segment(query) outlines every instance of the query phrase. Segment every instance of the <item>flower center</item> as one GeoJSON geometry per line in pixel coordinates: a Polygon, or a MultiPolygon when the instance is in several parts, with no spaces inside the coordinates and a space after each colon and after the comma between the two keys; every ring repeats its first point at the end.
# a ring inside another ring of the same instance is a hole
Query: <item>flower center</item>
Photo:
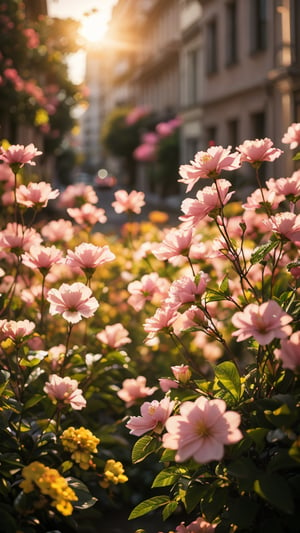
{"type": "Polygon", "coordinates": [[[201,161],[202,163],[206,163],[211,160],[212,160],[212,156],[209,154],[205,154],[201,157],[201,161]]]}
{"type": "Polygon", "coordinates": [[[197,424],[196,429],[196,433],[201,437],[207,437],[210,435],[210,431],[208,427],[207,427],[203,421],[199,421],[197,424]]]}

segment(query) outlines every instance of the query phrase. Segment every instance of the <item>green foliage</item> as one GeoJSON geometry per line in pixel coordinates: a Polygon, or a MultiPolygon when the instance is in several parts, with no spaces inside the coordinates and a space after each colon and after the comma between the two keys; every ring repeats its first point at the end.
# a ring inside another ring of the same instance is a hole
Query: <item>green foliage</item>
{"type": "Polygon", "coordinates": [[[116,156],[130,158],[132,158],[134,149],[140,144],[140,136],[141,130],[146,124],[145,118],[139,120],[133,124],[126,124],[126,118],[131,110],[131,108],[126,106],[121,106],[114,109],[107,115],[102,127],[101,137],[101,141],[108,152],[116,156]]]}
{"type": "Polygon", "coordinates": [[[35,20],[30,20],[26,14],[24,4],[18,0],[10,2],[1,1],[0,40],[1,55],[0,66],[0,73],[2,81],[0,89],[0,117],[12,142],[19,126],[23,124],[35,128],[45,140],[45,151],[52,153],[60,144],[63,137],[74,125],[74,120],[72,116],[72,108],[83,100],[80,87],[72,83],[69,79],[66,59],[69,54],[79,50],[80,43],[78,39],[79,22],[71,19],[52,19],[43,15],[35,20]],[[32,34],[34,41],[29,41],[32,34]]]}

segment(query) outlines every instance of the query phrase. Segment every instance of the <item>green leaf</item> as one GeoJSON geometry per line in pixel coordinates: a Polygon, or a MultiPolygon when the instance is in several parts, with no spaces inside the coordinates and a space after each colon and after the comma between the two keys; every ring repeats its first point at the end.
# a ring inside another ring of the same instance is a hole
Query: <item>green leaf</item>
{"type": "Polygon", "coordinates": [[[241,496],[230,505],[229,508],[228,516],[232,524],[237,525],[239,529],[244,529],[249,530],[251,525],[255,518],[259,508],[258,502],[253,501],[249,496],[245,496],[241,496]]]}
{"type": "Polygon", "coordinates": [[[296,409],[292,409],[286,404],[284,404],[278,408],[272,412],[273,411],[266,410],[264,413],[268,421],[272,423],[275,427],[279,428],[283,427],[288,428],[292,426],[298,419],[298,413],[296,409]]]}
{"type": "Polygon", "coordinates": [[[162,454],[160,460],[160,462],[164,462],[166,463],[175,461],[176,450],[165,449],[162,454]]]}
{"type": "Polygon", "coordinates": [[[5,531],[5,533],[15,533],[18,529],[17,524],[14,519],[13,516],[13,511],[11,508],[11,512],[6,512],[8,511],[1,509],[0,508],[1,520],[1,531],[5,531]]]}
{"type": "Polygon", "coordinates": [[[0,372],[0,395],[3,393],[9,381],[10,377],[10,376],[9,372],[2,370],[0,372]]]}
{"type": "Polygon", "coordinates": [[[137,463],[142,461],[149,455],[159,449],[160,445],[155,438],[149,435],[145,435],[138,440],[134,445],[132,452],[132,462],[137,463]]]}
{"type": "Polygon", "coordinates": [[[152,484],[152,488],[159,487],[163,487],[171,485],[177,482],[180,478],[182,476],[188,473],[188,469],[184,467],[180,467],[174,466],[165,469],[158,473],[154,480],[152,484]]]}
{"type": "Polygon", "coordinates": [[[202,494],[209,489],[208,488],[207,486],[200,485],[199,483],[194,483],[196,484],[191,485],[187,488],[185,497],[183,502],[185,506],[186,510],[187,513],[190,514],[200,502],[203,497],[205,498],[205,494],[202,494]]]}
{"type": "Polygon", "coordinates": [[[212,385],[214,384],[210,381],[207,381],[203,379],[204,380],[195,380],[195,383],[198,389],[199,388],[202,392],[209,393],[212,389],[212,385]]]}
{"type": "Polygon", "coordinates": [[[278,241],[274,240],[264,244],[256,248],[252,254],[250,260],[252,265],[253,265],[262,261],[268,253],[276,247],[278,246],[278,241]]]}
{"type": "Polygon", "coordinates": [[[166,505],[163,510],[162,515],[163,516],[163,520],[167,520],[176,510],[178,506],[178,504],[176,501],[172,501],[166,505]]]}
{"type": "Polygon", "coordinates": [[[86,485],[77,479],[69,476],[66,480],[68,484],[74,491],[78,499],[72,504],[74,508],[83,510],[88,508],[92,506],[97,502],[97,498],[93,497],[90,493],[86,485]]]}
{"type": "Polygon", "coordinates": [[[220,290],[223,294],[228,296],[230,295],[229,286],[229,280],[227,274],[224,279],[222,281],[220,285],[220,290]]]}
{"type": "Polygon", "coordinates": [[[27,400],[24,406],[24,410],[28,409],[32,407],[41,401],[44,397],[44,395],[40,394],[35,394],[28,400],[27,400]]]}
{"type": "Polygon", "coordinates": [[[215,377],[216,375],[215,383],[218,387],[230,393],[230,394],[237,403],[240,399],[241,395],[241,382],[239,374],[235,364],[229,361],[230,362],[219,363],[215,368],[215,377]]]}
{"type": "Polygon", "coordinates": [[[136,506],[130,514],[128,518],[129,520],[137,518],[157,509],[170,503],[170,500],[168,496],[163,495],[159,496],[153,497],[142,502],[136,506]]]}
{"type": "Polygon", "coordinates": [[[235,477],[238,484],[240,490],[249,492],[253,490],[253,485],[256,479],[260,476],[261,472],[250,458],[244,457],[231,462],[227,467],[227,471],[229,475],[235,477]]]}
{"type": "Polygon", "coordinates": [[[295,161],[300,160],[300,152],[296,152],[298,153],[294,155],[292,159],[295,161]]]}
{"type": "Polygon", "coordinates": [[[288,514],[293,514],[294,510],[294,505],[292,493],[289,485],[281,475],[275,474],[265,475],[261,475],[254,483],[254,490],[256,493],[275,507],[284,512],[288,514]]]}
{"type": "Polygon", "coordinates": [[[42,362],[41,361],[39,358],[34,358],[30,360],[29,360],[22,358],[20,361],[20,366],[25,367],[33,367],[38,365],[42,362]]]}
{"type": "Polygon", "coordinates": [[[265,445],[265,441],[267,434],[269,430],[265,428],[252,428],[247,430],[247,433],[249,437],[253,440],[256,446],[258,451],[261,452],[263,449],[265,445]]]}
{"type": "Polygon", "coordinates": [[[67,461],[69,460],[65,461],[61,464],[60,471],[61,473],[65,473],[67,471],[71,469],[74,463],[71,461],[67,461]]]}
{"type": "Polygon", "coordinates": [[[201,502],[201,510],[204,515],[209,522],[211,522],[221,513],[222,509],[226,504],[228,493],[228,487],[217,487],[212,485],[209,492],[206,496],[201,502]]]}

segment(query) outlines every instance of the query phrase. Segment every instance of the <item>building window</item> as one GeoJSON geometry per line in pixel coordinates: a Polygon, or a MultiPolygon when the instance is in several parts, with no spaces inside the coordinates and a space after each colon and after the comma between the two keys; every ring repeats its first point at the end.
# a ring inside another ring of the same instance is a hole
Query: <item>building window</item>
{"type": "Polygon", "coordinates": [[[194,160],[194,158],[196,154],[199,150],[198,145],[198,139],[194,137],[188,137],[190,138],[186,138],[185,145],[185,160],[189,161],[194,160]]]}
{"type": "Polygon", "coordinates": [[[218,46],[217,39],[217,19],[212,19],[207,26],[207,73],[210,74],[217,72],[218,68],[218,55],[217,50],[218,46]]]}
{"type": "Polygon", "coordinates": [[[294,64],[299,64],[300,60],[300,5],[299,0],[294,0],[292,3],[290,12],[291,22],[291,31],[292,51],[293,57],[292,55],[292,60],[294,64]]]}
{"type": "Polygon", "coordinates": [[[226,4],[226,62],[228,66],[237,63],[237,56],[238,44],[237,40],[238,36],[237,13],[237,3],[235,0],[230,2],[226,4]]]}
{"type": "Polygon", "coordinates": [[[188,52],[187,57],[187,101],[188,105],[192,105],[198,102],[198,96],[199,64],[199,49],[195,49],[188,52]]]}
{"type": "Polygon", "coordinates": [[[232,119],[234,120],[229,120],[227,124],[227,130],[228,144],[232,146],[233,150],[239,143],[239,123],[237,119],[232,119]]]}
{"type": "Polygon", "coordinates": [[[250,30],[251,42],[251,52],[261,51],[266,49],[267,45],[267,0],[250,0],[250,5],[251,9],[250,16],[251,26],[250,30]]]}
{"type": "Polygon", "coordinates": [[[298,123],[299,121],[300,123],[300,91],[296,91],[294,94],[294,121],[298,123]]]}
{"type": "Polygon", "coordinates": [[[207,146],[212,146],[217,144],[217,127],[215,126],[210,126],[206,128],[206,136],[207,146]]]}
{"type": "Polygon", "coordinates": [[[251,115],[251,121],[252,137],[256,139],[261,139],[265,137],[266,135],[266,122],[265,113],[263,112],[259,112],[251,115]]]}

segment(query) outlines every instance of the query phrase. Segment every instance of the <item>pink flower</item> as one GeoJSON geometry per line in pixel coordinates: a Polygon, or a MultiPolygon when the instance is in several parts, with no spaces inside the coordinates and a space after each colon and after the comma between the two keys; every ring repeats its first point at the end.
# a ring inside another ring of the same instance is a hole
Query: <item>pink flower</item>
{"type": "Polygon", "coordinates": [[[273,161],[279,157],[283,152],[282,150],[273,147],[273,142],[268,137],[263,139],[247,140],[242,144],[237,147],[237,149],[241,155],[241,162],[248,162],[255,166],[259,166],[262,162],[267,161],[273,161]]]}
{"type": "Polygon", "coordinates": [[[143,143],[136,148],[133,153],[134,158],[138,161],[149,162],[155,161],[155,160],[157,156],[157,146],[153,143],[143,143]]]}
{"type": "Polygon", "coordinates": [[[171,284],[166,302],[174,306],[179,306],[185,303],[196,302],[204,293],[206,289],[209,278],[207,274],[200,272],[197,277],[197,281],[192,278],[188,276],[184,276],[180,279],[176,280],[171,284]]]}
{"type": "Polygon", "coordinates": [[[274,178],[269,179],[266,183],[268,189],[274,191],[280,195],[289,196],[291,195],[296,197],[300,196],[300,170],[298,170],[293,173],[291,177],[274,179],[274,178]]]}
{"type": "Polygon", "coordinates": [[[37,150],[37,148],[31,143],[27,146],[16,144],[18,145],[12,145],[5,151],[2,147],[0,154],[0,159],[9,165],[15,165],[21,168],[27,163],[31,165],[37,164],[32,160],[43,152],[37,150]]]}
{"type": "Polygon", "coordinates": [[[78,208],[68,208],[67,213],[75,220],[77,224],[81,225],[85,225],[92,226],[97,223],[104,223],[108,220],[105,214],[105,209],[99,208],[91,204],[87,203],[78,208]]]}
{"type": "Polygon", "coordinates": [[[26,36],[27,40],[27,48],[32,49],[36,48],[39,46],[40,42],[39,36],[37,32],[32,28],[24,28],[23,30],[23,34],[26,36]]]}
{"type": "Polygon", "coordinates": [[[205,187],[197,192],[195,199],[186,198],[182,203],[181,208],[184,214],[185,215],[179,217],[179,220],[183,222],[185,228],[190,227],[195,228],[199,223],[202,220],[211,212],[227,204],[234,193],[234,191],[228,192],[231,184],[228,180],[220,179],[211,186],[205,187]]]}
{"type": "Polygon", "coordinates": [[[156,333],[165,329],[169,329],[174,322],[177,318],[178,314],[176,308],[171,305],[165,305],[161,308],[157,309],[153,317],[147,318],[144,324],[144,328],[146,332],[152,334],[156,333]]]}
{"type": "Polygon", "coordinates": [[[296,331],[291,335],[289,339],[284,339],[281,341],[280,348],[274,350],[274,354],[276,358],[281,360],[283,368],[288,368],[294,371],[300,369],[300,331],[296,331]]]}
{"type": "Polygon", "coordinates": [[[112,348],[117,349],[124,345],[132,342],[128,335],[130,334],[127,329],[123,327],[122,323],[118,323],[111,325],[107,325],[104,330],[96,334],[96,338],[101,342],[107,345],[112,348]]]}
{"type": "Polygon", "coordinates": [[[158,143],[159,139],[158,135],[154,132],[150,132],[147,132],[142,135],[142,143],[147,145],[150,144],[155,145],[158,143]]]}
{"type": "Polygon", "coordinates": [[[19,256],[22,252],[27,251],[34,245],[39,245],[43,239],[41,237],[34,228],[25,228],[25,230],[21,224],[12,223],[8,223],[6,227],[0,234],[0,248],[9,249],[13,253],[19,256]]]}
{"type": "Polygon", "coordinates": [[[187,329],[193,327],[202,326],[207,324],[207,320],[205,316],[203,311],[198,307],[195,305],[191,305],[181,316],[181,329],[187,329]]]}
{"type": "Polygon", "coordinates": [[[55,374],[49,376],[49,382],[46,382],[43,390],[48,394],[49,398],[56,403],[57,402],[64,404],[69,404],[75,410],[80,410],[86,406],[86,401],[82,394],[82,390],[78,388],[78,382],[70,377],[65,377],[63,378],[55,374]]]}
{"type": "Polygon", "coordinates": [[[96,193],[92,186],[88,185],[84,183],[78,183],[74,185],[69,185],[61,194],[59,200],[59,206],[64,208],[68,208],[79,207],[85,204],[97,204],[98,198],[96,193]]]}
{"type": "Polygon", "coordinates": [[[52,220],[47,224],[41,228],[41,232],[44,238],[48,239],[50,242],[69,241],[73,238],[74,234],[74,228],[71,221],[62,219],[52,220]]]}
{"type": "Polygon", "coordinates": [[[242,312],[237,312],[232,318],[233,325],[238,329],[231,334],[237,337],[237,341],[240,342],[245,340],[250,337],[254,337],[257,342],[263,346],[268,344],[275,338],[283,339],[290,335],[292,331],[291,326],[287,325],[294,319],[290,315],[284,312],[277,302],[270,300],[259,305],[257,304],[250,304],[246,306],[242,312]]]}
{"type": "Polygon", "coordinates": [[[27,187],[24,185],[20,185],[16,191],[16,195],[17,203],[23,205],[27,207],[46,207],[49,200],[57,198],[59,195],[59,190],[57,189],[53,190],[50,184],[43,181],[37,183],[30,182],[27,187]]]}
{"type": "Polygon", "coordinates": [[[191,372],[189,366],[184,364],[180,365],[170,366],[175,379],[181,383],[186,383],[190,380],[191,376],[191,372]]]}
{"type": "Polygon", "coordinates": [[[122,384],[122,388],[116,394],[126,403],[126,407],[130,407],[135,403],[137,399],[143,398],[152,395],[157,389],[157,387],[153,387],[151,388],[146,386],[146,378],[143,376],[138,376],[136,379],[132,378],[125,379],[122,384]]]}
{"type": "Polygon", "coordinates": [[[287,132],[284,135],[281,141],[285,144],[290,144],[290,149],[292,150],[296,148],[300,143],[300,123],[292,123],[288,128],[287,132]]]}
{"type": "Polygon", "coordinates": [[[212,146],[208,148],[207,152],[201,151],[197,152],[194,159],[190,165],[181,165],[179,169],[179,173],[182,179],[178,181],[187,185],[186,192],[189,192],[200,178],[218,178],[222,170],[234,170],[240,167],[240,155],[236,152],[230,154],[231,146],[226,149],[221,146],[212,146]]]}
{"type": "Polygon", "coordinates": [[[240,416],[237,412],[231,411],[226,412],[226,404],[222,399],[208,400],[204,397],[200,397],[194,402],[189,401],[182,403],[180,410],[180,415],[176,415],[169,418],[166,423],[166,428],[168,432],[163,437],[163,446],[170,449],[177,450],[175,457],[176,461],[182,462],[192,458],[199,463],[207,463],[214,460],[221,460],[224,454],[224,445],[232,444],[237,442],[244,437],[238,427],[241,421],[240,416]]]}
{"type": "Polygon", "coordinates": [[[61,250],[57,249],[55,246],[47,247],[42,246],[38,245],[33,245],[35,246],[31,246],[30,251],[25,253],[21,257],[23,264],[30,268],[34,269],[38,269],[42,271],[48,271],[53,265],[61,262],[62,254],[61,250]]]}
{"type": "Polygon", "coordinates": [[[29,335],[34,331],[36,327],[35,323],[26,319],[26,320],[15,321],[13,320],[6,321],[4,325],[3,324],[3,329],[2,334],[4,334],[5,338],[9,338],[15,342],[20,343],[23,339],[29,335]]]}
{"type": "Polygon", "coordinates": [[[128,299],[128,303],[136,310],[134,311],[140,311],[144,306],[147,301],[153,301],[156,296],[159,300],[167,295],[167,293],[169,286],[169,282],[164,278],[160,278],[156,272],[152,272],[151,274],[146,274],[142,277],[140,281],[138,280],[131,282],[128,286],[128,291],[130,295],[128,299]]]}
{"type": "Polygon", "coordinates": [[[130,212],[132,213],[139,214],[141,213],[141,209],[145,204],[144,198],[145,196],[143,192],[138,192],[134,190],[128,194],[126,190],[119,190],[114,193],[116,201],[112,202],[112,206],[115,210],[116,213],[130,212]]]}
{"type": "Polygon", "coordinates": [[[166,422],[170,416],[174,406],[175,402],[170,400],[167,396],[160,401],[154,400],[151,402],[145,402],[140,408],[141,416],[134,416],[130,418],[126,425],[127,428],[130,429],[130,434],[140,436],[149,431],[154,431],[157,433],[161,433],[166,422]]]}
{"type": "Polygon", "coordinates": [[[300,242],[300,216],[290,212],[283,212],[277,214],[273,216],[269,219],[265,221],[265,225],[267,229],[271,230],[285,237],[293,242],[298,243],[300,242]]]}
{"type": "Polygon", "coordinates": [[[179,384],[175,381],[171,379],[167,378],[159,378],[159,384],[162,391],[166,393],[167,392],[171,389],[173,388],[175,389],[179,387],[179,384]]]}
{"type": "Polygon", "coordinates": [[[162,122],[157,124],[155,128],[160,137],[166,137],[170,136],[173,132],[174,130],[174,126],[172,122],[170,121],[166,122],[162,122]]]}
{"type": "Polygon", "coordinates": [[[154,256],[160,260],[169,260],[173,258],[177,258],[178,256],[185,257],[189,256],[189,251],[193,238],[193,230],[191,229],[179,230],[175,229],[171,229],[167,234],[160,245],[153,251],[154,256]]]}
{"type": "Polygon", "coordinates": [[[278,194],[273,190],[269,190],[265,188],[261,189],[257,189],[247,198],[247,202],[241,206],[245,209],[249,209],[253,210],[261,208],[267,203],[272,209],[276,209],[281,201],[284,200],[284,196],[278,194]]]}
{"type": "Polygon", "coordinates": [[[215,529],[217,525],[216,524],[212,524],[208,522],[201,517],[198,517],[195,521],[191,522],[188,526],[185,526],[183,521],[179,526],[176,527],[176,533],[214,533],[215,529]]]}
{"type": "Polygon", "coordinates": [[[107,245],[102,247],[98,246],[88,243],[82,243],[75,247],[75,251],[68,250],[66,260],[65,259],[66,264],[72,267],[77,267],[84,271],[95,270],[99,266],[107,262],[114,260],[116,256],[112,253],[107,245]]]}
{"type": "Polygon", "coordinates": [[[125,119],[126,124],[128,125],[132,125],[146,116],[150,113],[150,109],[148,107],[144,106],[139,106],[134,108],[130,111],[125,119]]]}
{"type": "Polygon", "coordinates": [[[58,314],[62,314],[63,318],[69,322],[74,324],[79,322],[82,317],[87,318],[93,316],[98,306],[97,298],[91,297],[92,292],[90,288],[79,282],[70,285],[63,283],[59,289],[52,289],[48,292],[47,299],[50,303],[49,313],[53,315],[58,314]]]}

